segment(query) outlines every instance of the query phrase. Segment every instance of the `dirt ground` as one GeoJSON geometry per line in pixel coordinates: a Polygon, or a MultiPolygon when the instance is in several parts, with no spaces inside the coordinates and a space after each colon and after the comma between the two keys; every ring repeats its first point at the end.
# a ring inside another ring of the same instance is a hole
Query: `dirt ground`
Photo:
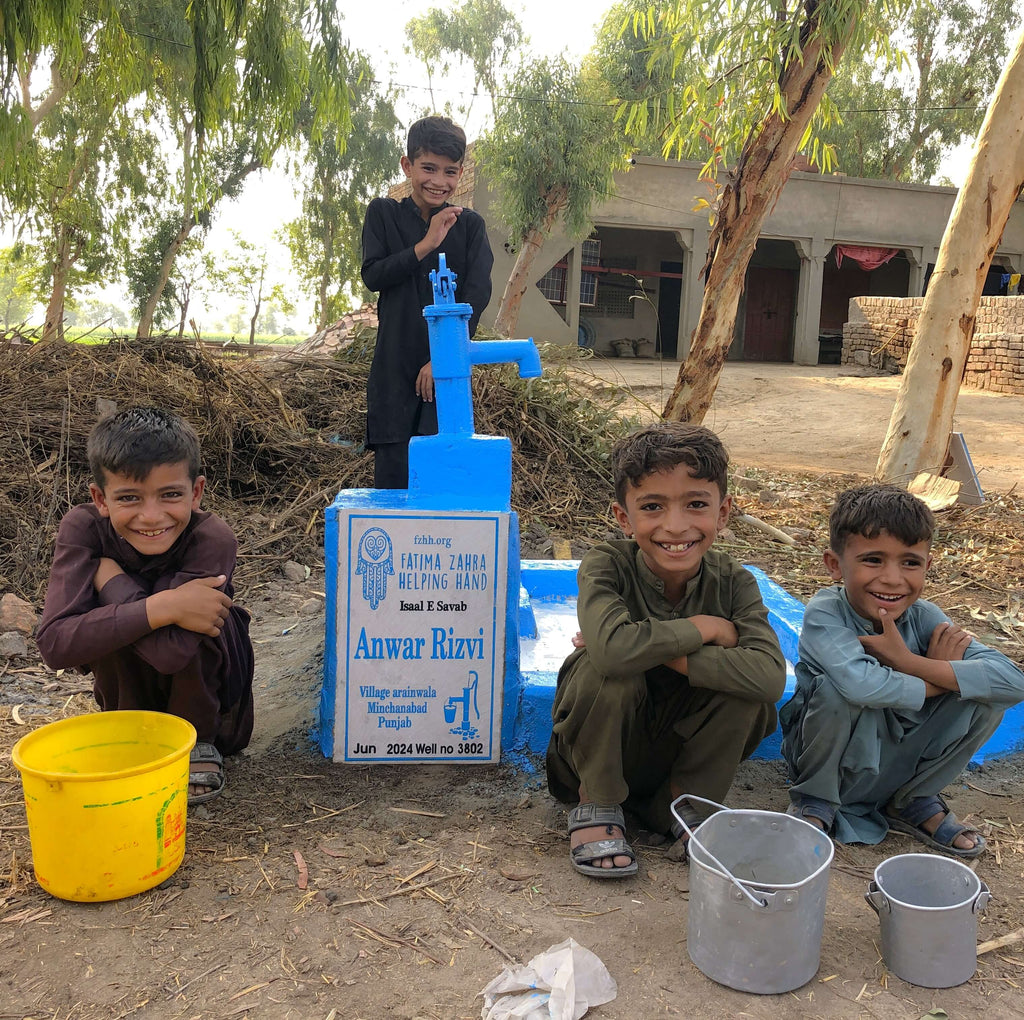
{"type": "MultiPolygon", "coordinates": [[[[749,362],[727,363],[705,423],[722,437],[735,464],[780,470],[848,472],[870,476],[874,470],[900,384],[900,377],[857,366],[810,366],[749,362]]],[[[1024,438],[1024,397],[963,388],[959,395],[953,428],[963,434],[983,491],[1008,491],[1021,482],[1024,466],[1021,443],[1024,438]]],[[[676,381],[679,363],[637,359],[593,359],[574,367],[580,375],[592,377],[597,385],[626,387],[631,395],[625,403],[660,413],[676,381]]]]}
{"type": "MultiPolygon", "coordinates": [[[[881,847],[838,847],[830,883],[820,968],[815,979],[791,994],[762,996],[734,992],[707,979],[686,956],[689,869],[667,861],[663,848],[642,847],[638,878],[602,883],[574,874],[568,866],[564,808],[548,796],[540,773],[495,766],[339,766],[325,761],[309,739],[318,701],[324,629],[322,563],[304,584],[274,579],[239,594],[255,617],[257,730],[251,747],[229,763],[228,787],[220,801],[189,811],[186,859],[176,875],[158,889],[114,903],[85,905],[52,899],[34,883],[18,776],[8,760],[0,770],[0,1017],[63,1020],[136,1017],[214,1019],[233,1017],[309,1020],[470,1020],[481,1015],[478,992],[512,960],[525,961],[570,936],[599,955],[619,985],[617,999],[588,1013],[597,1020],[641,1020],[662,1016],[778,1018],[919,1017],[938,1008],[951,1018],[1024,1016],[1024,940],[983,954],[971,982],[945,991],[914,987],[888,974],[880,959],[878,921],[862,898],[875,866],[886,857],[921,848],[907,837],[892,834],[881,847]]],[[[739,365],[727,368],[713,416],[739,466],[870,473],[895,391],[891,377],[853,376],[840,369],[739,365]]],[[[1024,762],[1017,756],[970,771],[946,792],[956,812],[983,825],[991,848],[975,868],[994,896],[979,925],[979,942],[1024,930],[1024,762]]],[[[1024,399],[969,393],[961,397],[959,420],[986,488],[1009,490],[1024,468],[1024,399]]],[[[45,721],[91,709],[83,677],[54,674],[34,661],[0,664],[0,735],[6,744],[45,721]]],[[[788,800],[779,763],[759,761],[743,765],[730,798],[732,806],[783,809],[788,800]]],[[[636,400],[660,407],[660,388],[672,386],[674,365],[604,363],[583,370],[610,377],[636,371],[636,400]]]]}

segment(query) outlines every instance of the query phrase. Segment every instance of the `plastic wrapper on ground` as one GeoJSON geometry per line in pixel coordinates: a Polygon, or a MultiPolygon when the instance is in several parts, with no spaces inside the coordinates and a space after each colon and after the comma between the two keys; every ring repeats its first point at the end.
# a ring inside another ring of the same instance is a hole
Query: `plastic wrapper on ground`
{"type": "Polygon", "coordinates": [[[617,984],[597,955],[569,938],[533,958],[527,965],[506,969],[479,993],[484,997],[481,1020],[579,1020],[591,1008],[613,1000],[617,994],[617,984]]]}

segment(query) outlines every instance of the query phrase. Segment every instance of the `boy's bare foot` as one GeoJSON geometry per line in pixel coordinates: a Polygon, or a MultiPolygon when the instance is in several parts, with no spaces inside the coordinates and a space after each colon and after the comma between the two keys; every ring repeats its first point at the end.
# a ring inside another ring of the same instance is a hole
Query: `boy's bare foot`
{"type": "Polygon", "coordinates": [[[604,805],[583,801],[569,812],[568,825],[570,840],[570,860],[576,871],[592,877],[626,877],[637,873],[638,867],[635,854],[625,838],[624,819],[621,807],[617,805],[604,805]]]}
{"type": "MultiPolygon", "coordinates": [[[[978,833],[970,829],[965,829],[954,837],[951,845],[957,849],[972,850],[978,845],[978,833]]],[[[920,827],[928,834],[933,835],[948,816],[949,811],[941,811],[920,823],[920,827]]]]}
{"type": "MultiPolygon", "coordinates": [[[[619,825],[603,825],[578,829],[570,834],[570,848],[574,849],[585,844],[610,839],[625,839],[625,833],[619,825]]],[[[633,857],[623,854],[606,857],[591,860],[589,863],[593,866],[607,869],[628,867],[633,861],[633,857]]]]}
{"type": "MultiPolygon", "coordinates": [[[[223,770],[222,766],[212,763],[190,763],[190,775],[196,773],[213,773],[222,774],[223,770]]],[[[192,800],[210,791],[211,786],[206,784],[190,783],[188,789],[188,797],[192,800]]]]}
{"type": "Polygon", "coordinates": [[[978,856],[986,849],[985,839],[976,827],[961,822],[951,810],[940,795],[916,797],[900,810],[890,805],[885,809],[890,828],[909,835],[927,845],[958,857],[970,859],[978,856]]]}
{"type": "Polygon", "coordinates": [[[190,754],[188,800],[189,805],[208,802],[219,796],[223,789],[225,782],[222,755],[212,743],[200,741],[196,743],[190,754]]]}
{"type": "Polygon", "coordinates": [[[827,834],[832,827],[835,818],[836,810],[835,806],[828,802],[816,797],[805,795],[797,795],[787,809],[786,813],[799,818],[812,824],[827,834]]]}

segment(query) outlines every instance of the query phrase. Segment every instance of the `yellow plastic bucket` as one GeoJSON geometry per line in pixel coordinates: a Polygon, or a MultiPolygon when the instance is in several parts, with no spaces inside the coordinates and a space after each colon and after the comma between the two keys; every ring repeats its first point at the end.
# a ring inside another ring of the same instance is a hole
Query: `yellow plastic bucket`
{"type": "Polygon", "coordinates": [[[112,900],[132,895],[159,885],[176,871],[184,856],[189,763],[189,754],[197,739],[192,724],[173,715],[143,711],[114,711],[67,718],[43,726],[17,741],[12,751],[12,761],[21,774],[35,874],[42,888],[58,898],[83,902],[112,900]]]}

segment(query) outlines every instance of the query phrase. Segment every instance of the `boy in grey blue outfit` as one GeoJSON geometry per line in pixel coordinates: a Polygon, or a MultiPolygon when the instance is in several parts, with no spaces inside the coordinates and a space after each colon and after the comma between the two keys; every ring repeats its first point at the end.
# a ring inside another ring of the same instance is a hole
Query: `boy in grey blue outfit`
{"type": "Polygon", "coordinates": [[[1006,656],[982,643],[950,621],[937,606],[920,598],[931,557],[934,517],[924,502],[894,485],[868,485],[840,493],[830,515],[830,547],[823,559],[835,585],[818,592],[807,605],[799,648],[796,693],[780,712],[784,754],[792,780],[790,812],[818,824],[841,842],[879,843],[891,828],[908,834],[929,846],[963,858],[977,857],[986,847],[981,833],[957,820],[939,793],[957,777],[977,750],[996,729],[1006,709],[1024,699],[1024,675],[1006,656]]]}

